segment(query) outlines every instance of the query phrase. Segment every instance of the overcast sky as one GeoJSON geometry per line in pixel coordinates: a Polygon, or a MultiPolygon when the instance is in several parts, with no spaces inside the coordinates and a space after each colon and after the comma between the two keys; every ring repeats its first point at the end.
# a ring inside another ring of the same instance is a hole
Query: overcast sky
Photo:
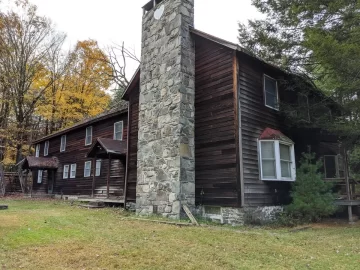
{"type": "MultiPolygon", "coordinates": [[[[41,15],[45,15],[50,18],[56,25],[57,29],[67,34],[67,46],[74,45],[79,40],[83,40],[91,38],[97,40],[103,46],[113,43],[121,44],[124,40],[126,47],[134,49],[140,58],[141,27],[142,13],[141,7],[146,4],[149,0],[30,0],[30,2],[38,6],[38,11],[41,15]]],[[[245,22],[249,19],[258,18],[260,15],[251,4],[251,0],[195,0],[195,28],[204,31],[208,33],[233,42],[237,42],[237,21],[245,22]]]]}

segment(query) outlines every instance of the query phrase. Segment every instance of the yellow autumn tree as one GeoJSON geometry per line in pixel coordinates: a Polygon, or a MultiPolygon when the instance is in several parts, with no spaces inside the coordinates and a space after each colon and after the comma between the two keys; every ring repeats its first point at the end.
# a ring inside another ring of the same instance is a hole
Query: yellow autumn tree
{"type": "Polygon", "coordinates": [[[44,117],[46,133],[50,133],[69,126],[86,118],[95,116],[108,108],[110,101],[110,97],[106,92],[110,85],[110,81],[105,74],[112,71],[111,67],[102,60],[106,57],[102,50],[98,47],[98,43],[94,40],[88,40],[86,41],[79,41],[74,49],[66,58],[60,61],[66,62],[59,67],[58,63],[53,66],[54,68],[49,72],[55,74],[60,70],[66,69],[60,80],[57,80],[53,87],[48,89],[44,96],[43,103],[38,110],[39,114],[44,117]]]}

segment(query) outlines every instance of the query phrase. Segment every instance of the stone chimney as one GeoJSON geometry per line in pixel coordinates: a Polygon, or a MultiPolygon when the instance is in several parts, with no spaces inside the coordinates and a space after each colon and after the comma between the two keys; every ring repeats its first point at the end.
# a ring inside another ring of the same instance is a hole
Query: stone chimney
{"type": "Polygon", "coordinates": [[[153,0],[144,7],[142,38],[139,117],[137,189],[136,208],[139,215],[159,214],[171,218],[179,218],[181,213],[183,204],[187,204],[191,210],[195,205],[195,177],[194,134],[195,56],[193,40],[190,35],[189,27],[194,24],[194,0],[153,0]]]}

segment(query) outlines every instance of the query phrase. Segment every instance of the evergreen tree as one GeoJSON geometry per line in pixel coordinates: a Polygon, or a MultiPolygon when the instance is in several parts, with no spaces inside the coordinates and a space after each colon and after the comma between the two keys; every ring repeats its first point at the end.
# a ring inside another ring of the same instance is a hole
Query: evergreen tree
{"type": "Polygon", "coordinates": [[[358,134],[360,119],[360,102],[359,98],[360,80],[359,68],[360,64],[360,1],[354,0],[252,0],[253,5],[267,17],[262,20],[251,20],[247,25],[239,23],[239,41],[241,46],[260,57],[289,71],[299,73],[304,77],[310,78],[321,90],[344,106],[348,113],[337,119],[336,125],[331,128],[343,134],[358,134]]]}
{"type": "Polygon", "coordinates": [[[323,181],[323,176],[319,171],[322,166],[322,162],[319,161],[315,162],[315,154],[308,153],[304,153],[300,164],[301,164],[297,171],[297,176],[296,181],[293,185],[293,189],[291,194],[293,202],[285,208],[286,213],[293,218],[306,222],[317,221],[324,217],[330,216],[332,214],[336,211],[336,207],[334,203],[335,195],[332,190],[333,183],[323,181]]]}

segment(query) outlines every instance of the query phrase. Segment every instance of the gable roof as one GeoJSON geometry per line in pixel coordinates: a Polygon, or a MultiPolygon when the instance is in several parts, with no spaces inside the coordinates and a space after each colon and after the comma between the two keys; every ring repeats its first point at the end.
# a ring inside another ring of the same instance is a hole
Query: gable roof
{"type": "Polygon", "coordinates": [[[87,118],[67,128],[61,130],[49,135],[36,140],[32,142],[32,144],[36,144],[49,139],[62,135],[66,134],[68,132],[81,128],[90,124],[110,118],[125,113],[127,113],[128,109],[127,108],[127,103],[125,107],[125,104],[123,107],[111,109],[105,112],[93,117],[87,118]]]}
{"type": "Polygon", "coordinates": [[[267,66],[271,68],[276,69],[285,73],[290,73],[280,67],[270,63],[255,55],[249,51],[235,43],[233,43],[217,37],[191,27],[190,28],[190,32],[196,36],[201,37],[205,39],[221,45],[228,48],[240,53],[244,54],[250,57],[259,61],[267,66]]]}
{"type": "Polygon", "coordinates": [[[57,158],[55,157],[40,157],[28,156],[25,158],[17,164],[15,165],[17,166],[21,166],[22,169],[57,169],[59,164],[59,162],[57,158]]]}
{"type": "Polygon", "coordinates": [[[124,95],[123,93],[122,99],[127,100],[129,99],[129,95],[130,93],[135,87],[139,82],[140,80],[140,67],[138,67],[133,76],[129,84],[125,90],[124,95]]]}
{"type": "Polygon", "coordinates": [[[127,151],[127,143],[128,142],[124,141],[115,140],[107,138],[97,138],[86,155],[86,157],[95,157],[97,153],[97,151],[104,151],[107,155],[112,154],[116,156],[122,156],[126,155],[127,151]]]}
{"type": "MultiPolygon", "coordinates": [[[[237,52],[242,53],[250,57],[259,61],[269,67],[283,72],[289,74],[288,72],[277,66],[269,63],[258,57],[240,46],[234,43],[225,40],[214,36],[196,29],[192,27],[190,27],[190,32],[194,35],[203,38],[207,40],[221,45],[237,52]]],[[[134,88],[136,87],[140,80],[140,67],[138,67],[133,76],[127,88],[126,88],[124,93],[122,99],[127,100],[129,99],[129,95],[134,88]]]]}

